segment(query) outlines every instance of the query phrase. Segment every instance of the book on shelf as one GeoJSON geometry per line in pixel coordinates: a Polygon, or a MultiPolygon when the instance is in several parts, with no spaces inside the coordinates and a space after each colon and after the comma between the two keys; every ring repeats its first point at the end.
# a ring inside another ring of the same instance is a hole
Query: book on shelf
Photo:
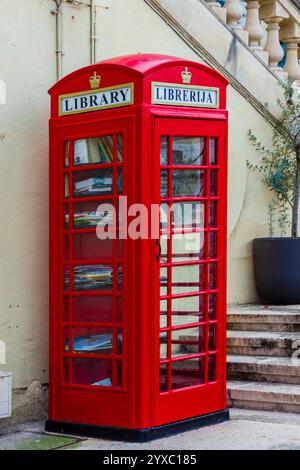
{"type": "Polygon", "coordinates": [[[109,135],[100,137],[85,139],[76,140],[74,147],[74,165],[82,165],[102,163],[111,163],[113,160],[113,137],[109,135]]]}
{"type": "MultiPolygon", "coordinates": [[[[113,216],[112,212],[108,211],[101,212],[91,211],[82,212],[74,213],[73,217],[74,221],[74,227],[77,228],[89,227],[93,227],[101,223],[103,226],[111,226],[113,222],[113,216]]],[[[65,219],[65,223],[66,227],[69,227],[69,214],[66,214],[65,219]]]]}

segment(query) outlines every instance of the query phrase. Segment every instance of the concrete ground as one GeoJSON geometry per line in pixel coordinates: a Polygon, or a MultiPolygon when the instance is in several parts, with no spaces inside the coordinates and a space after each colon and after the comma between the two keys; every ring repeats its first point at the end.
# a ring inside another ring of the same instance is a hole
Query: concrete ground
{"type": "Polygon", "coordinates": [[[270,450],[300,450],[300,414],[256,411],[232,409],[230,421],[182,433],[177,435],[143,444],[121,442],[98,439],[88,439],[47,435],[43,433],[44,422],[30,422],[13,426],[5,429],[0,429],[0,450],[112,450],[137,450],[141,449],[152,450],[214,450],[218,449],[233,450],[270,450]]]}

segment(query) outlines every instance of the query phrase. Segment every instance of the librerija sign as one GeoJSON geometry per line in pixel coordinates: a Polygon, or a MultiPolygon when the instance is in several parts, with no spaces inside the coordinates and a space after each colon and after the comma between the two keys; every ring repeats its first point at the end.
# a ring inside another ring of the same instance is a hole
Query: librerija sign
{"type": "Polygon", "coordinates": [[[112,87],[99,89],[94,89],[91,91],[81,92],[64,95],[59,96],[59,115],[61,116],[75,114],[125,106],[133,104],[133,83],[130,83],[112,87]]]}
{"type": "Polygon", "coordinates": [[[219,88],[186,85],[152,82],[152,104],[195,107],[212,108],[219,108],[219,88]]]}

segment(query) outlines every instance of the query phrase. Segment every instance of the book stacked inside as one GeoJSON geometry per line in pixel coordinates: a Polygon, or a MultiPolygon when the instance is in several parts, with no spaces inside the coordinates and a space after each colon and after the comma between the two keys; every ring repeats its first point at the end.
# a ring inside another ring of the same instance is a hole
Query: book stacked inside
{"type": "Polygon", "coordinates": [[[75,182],[74,184],[75,188],[75,193],[79,196],[89,194],[93,195],[94,194],[107,194],[112,192],[112,177],[103,176],[105,177],[94,177],[75,182]]]}
{"type": "MultiPolygon", "coordinates": [[[[85,265],[81,266],[74,266],[74,280],[73,282],[74,286],[74,290],[92,290],[111,289],[113,284],[113,267],[104,265],[85,265]]],[[[69,270],[65,270],[65,289],[69,289],[69,270]]],[[[118,281],[119,287],[122,283],[122,270],[120,266],[118,269],[118,281]]]]}
{"type": "MultiPolygon", "coordinates": [[[[102,212],[90,211],[85,211],[79,212],[74,213],[73,217],[74,223],[74,227],[77,228],[94,227],[98,225],[98,224],[107,226],[111,226],[113,222],[113,216],[112,212],[106,211],[102,212]]],[[[69,214],[66,214],[65,219],[65,225],[67,229],[69,226],[69,214]]]]}

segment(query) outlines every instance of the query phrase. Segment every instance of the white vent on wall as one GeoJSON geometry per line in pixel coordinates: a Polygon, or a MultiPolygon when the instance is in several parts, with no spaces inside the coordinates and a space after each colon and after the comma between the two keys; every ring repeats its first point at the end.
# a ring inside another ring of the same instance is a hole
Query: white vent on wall
{"type": "Polygon", "coordinates": [[[12,373],[10,372],[4,372],[0,371],[0,418],[10,417],[11,415],[11,407],[12,387],[12,373]]]}

